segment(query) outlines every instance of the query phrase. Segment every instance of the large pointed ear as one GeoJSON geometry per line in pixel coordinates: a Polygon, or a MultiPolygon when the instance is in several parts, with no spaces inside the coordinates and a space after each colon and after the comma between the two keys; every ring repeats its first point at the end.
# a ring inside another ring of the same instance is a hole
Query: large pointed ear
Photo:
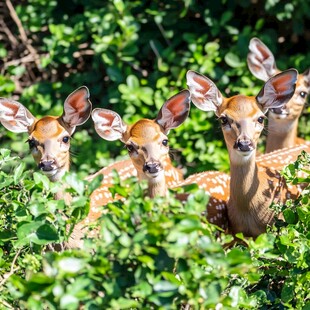
{"type": "Polygon", "coordinates": [[[127,130],[127,126],[122,120],[120,116],[115,112],[110,110],[97,108],[93,110],[91,115],[95,125],[95,129],[99,136],[106,140],[110,141],[119,140],[123,141],[123,135],[127,130]]]}
{"type": "Polygon", "coordinates": [[[65,101],[64,106],[64,111],[61,117],[62,121],[70,128],[74,131],[76,126],[81,125],[87,121],[90,115],[91,111],[92,105],[89,99],[90,96],[88,88],[86,86],[82,86],[70,94],[65,101]]]}
{"type": "Polygon", "coordinates": [[[160,110],[155,120],[164,130],[167,135],[169,130],[177,127],[181,125],[185,121],[189,114],[190,108],[190,92],[187,90],[183,90],[166,101],[160,110]]]}
{"type": "Polygon", "coordinates": [[[187,83],[189,89],[191,94],[191,99],[195,106],[200,109],[204,111],[215,111],[216,114],[219,108],[223,102],[223,97],[222,95],[216,86],[211,80],[204,76],[196,72],[189,70],[186,75],[187,83]]]}
{"type": "Polygon", "coordinates": [[[308,90],[310,87],[310,68],[309,68],[304,72],[303,71],[302,75],[307,84],[308,90]]]}
{"type": "Polygon", "coordinates": [[[248,53],[247,60],[248,66],[252,74],[257,78],[261,80],[266,81],[278,72],[280,71],[277,69],[274,57],[272,53],[265,44],[261,42],[258,38],[252,38],[249,44],[249,48],[250,52],[248,53]]]}
{"type": "Polygon", "coordinates": [[[257,102],[261,107],[264,112],[271,108],[282,108],[291,98],[294,94],[295,91],[298,74],[297,70],[293,69],[289,69],[278,74],[268,80],[263,87],[259,93],[256,97],[257,102]]]}
{"type": "Polygon", "coordinates": [[[6,98],[0,98],[0,121],[4,127],[10,131],[18,133],[21,132],[28,132],[30,128],[37,119],[20,103],[6,98]]]}

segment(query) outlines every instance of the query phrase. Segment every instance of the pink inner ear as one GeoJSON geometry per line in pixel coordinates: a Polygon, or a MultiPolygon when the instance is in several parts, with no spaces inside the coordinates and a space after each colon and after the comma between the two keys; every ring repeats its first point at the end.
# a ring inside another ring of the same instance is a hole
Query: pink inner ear
{"type": "MultiPolygon", "coordinates": [[[[205,94],[208,93],[212,86],[205,78],[199,75],[195,75],[193,78],[194,81],[199,84],[200,87],[198,88],[197,86],[195,89],[195,93],[200,93],[203,98],[205,94]]],[[[198,97],[197,95],[194,97],[198,97]]]]}
{"type": "Polygon", "coordinates": [[[14,103],[13,103],[9,101],[2,101],[2,103],[1,104],[6,108],[10,110],[8,113],[8,111],[5,113],[6,115],[15,116],[17,113],[19,109],[19,106],[14,103]]]}
{"type": "Polygon", "coordinates": [[[98,114],[99,118],[100,117],[102,122],[106,125],[110,125],[112,124],[114,119],[115,119],[115,116],[113,114],[107,113],[103,111],[100,111],[98,114]]]}
{"type": "Polygon", "coordinates": [[[272,84],[273,86],[276,90],[279,94],[279,92],[282,93],[289,91],[294,85],[289,85],[293,83],[293,76],[290,74],[285,74],[272,81],[272,84]]]}
{"type": "Polygon", "coordinates": [[[183,113],[186,108],[186,101],[185,101],[188,96],[187,92],[186,94],[180,94],[176,96],[171,100],[168,101],[166,107],[167,109],[171,111],[173,115],[179,115],[183,113]]]}
{"type": "Polygon", "coordinates": [[[69,104],[75,109],[79,111],[85,109],[85,102],[87,98],[87,92],[85,89],[81,89],[71,95],[68,101],[69,104]]]}
{"type": "Polygon", "coordinates": [[[261,53],[263,57],[263,60],[267,59],[270,55],[270,54],[267,49],[263,46],[261,45],[257,45],[257,48],[261,53]]]}

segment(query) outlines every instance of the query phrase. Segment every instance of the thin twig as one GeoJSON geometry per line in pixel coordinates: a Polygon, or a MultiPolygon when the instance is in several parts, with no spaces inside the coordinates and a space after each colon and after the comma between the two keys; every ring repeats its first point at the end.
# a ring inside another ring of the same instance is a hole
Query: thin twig
{"type": "Polygon", "coordinates": [[[0,20],[0,26],[5,34],[6,34],[8,38],[11,42],[13,46],[17,46],[19,43],[14,36],[3,20],[0,20]]]}
{"type": "Polygon", "coordinates": [[[14,259],[13,259],[11,267],[10,272],[9,272],[3,276],[3,280],[0,283],[0,287],[3,286],[10,276],[14,274],[14,272],[18,270],[20,268],[19,266],[14,269],[14,266],[17,259],[21,251],[21,249],[19,249],[14,257],[14,259]]]}
{"type": "Polygon", "coordinates": [[[0,300],[1,305],[2,304],[9,309],[14,309],[14,307],[10,305],[10,304],[3,300],[0,300]]]}
{"type": "Polygon", "coordinates": [[[6,0],[6,4],[10,12],[10,14],[12,18],[16,24],[18,28],[19,32],[21,36],[21,39],[27,48],[30,53],[31,54],[32,54],[36,64],[39,69],[39,57],[36,51],[32,46],[32,45],[28,43],[29,41],[27,37],[26,33],[20,20],[10,0],[6,0]]]}

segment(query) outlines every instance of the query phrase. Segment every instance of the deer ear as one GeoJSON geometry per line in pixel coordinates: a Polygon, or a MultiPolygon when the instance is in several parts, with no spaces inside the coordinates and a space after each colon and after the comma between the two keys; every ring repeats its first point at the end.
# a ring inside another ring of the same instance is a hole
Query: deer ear
{"type": "Polygon", "coordinates": [[[36,119],[29,111],[28,109],[24,107],[21,103],[5,98],[0,98],[0,121],[4,127],[10,131],[18,133],[21,132],[28,132],[30,128],[34,123],[36,119]]]}
{"type": "Polygon", "coordinates": [[[261,80],[266,81],[278,72],[273,54],[272,53],[265,44],[261,42],[258,38],[252,38],[249,44],[249,48],[250,52],[248,53],[247,60],[248,65],[249,69],[253,75],[257,78],[261,80]]]}
{"type": "Polygon", "coordinates": [[[304,72],[303,71],[302,75],[307,83],[309,88],[310,82],[310,68],[309,68],[304,72]]]}
{"type": "Polygon", "coordinates": [[[264,112],[271,108],[282,108],[291,98],[294,95],[298,74],[297,70],[293,69],[289,69],[278,74],[268,80],[263,87],[259,93],[256,97],[257,102],[262,108],[264,112]]]}
{"type": "Polygon", "coordinates": [[[167,135],[169,130],[177,127],[181,125],[185,121],[189,114],[190,108],[190,93],[188,90],[184,90],[167,100],[161,108],[155,120],[164,130],[167,135]]]}
{"type": "Polygon", "coordinates": [[[90,96],[88,88],[86,86],[82,86],[70,94],[65,101],[64,106],[64,112],[61,118],[66,125],[74,131],[76,126],[81,125],[87,121],[90,115],[91,111],[92,105],[89,99],[90,96]]]}
{"type": "Polygon", "coordinates": [[[123,135],[127,130],[127,126],[122,120],[120,116],[115,112],[110,110],[97,108],[93,110],[91,115],[95,125],[95,129],[99,136],[106,140],[111,141],[119,140],[123,141],[123,135]]]}
{"type": "Polygon", "coordinates": [[[189,70],[186,75],[187,84],[191,94],[191,99],[195,106],[200,109],[204,111],[214,111],[217,113],[219,108],[223,102],[223,97],[222,95],[216,86],[211,80],[204,76],[196,72],[189,70]]]}

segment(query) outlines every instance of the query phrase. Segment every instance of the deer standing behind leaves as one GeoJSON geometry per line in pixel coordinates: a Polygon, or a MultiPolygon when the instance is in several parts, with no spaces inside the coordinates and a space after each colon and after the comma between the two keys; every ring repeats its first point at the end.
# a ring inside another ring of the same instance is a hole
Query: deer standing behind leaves
{"type": "MultiPolygon", "coordinates": [[[[124,123],[120,116],[116,113],[110,110],[104,109],[94,109],[92,115],[97,133],[104,139],[109,141],[120,140],[125,144],[137,173],[139,180],[147,180],[148,184],[148,196],[153,197],[158,196],[166,196],[168,188],[194,183],[207,191],[211,195],[207,209],[207,217],[209,221],[225,229],[227,227],[226,206],[226,201],[229,196],[229,176],[224,173],[216,171],[206,172],[191,176],[186,181],[180,181],[178,169],[174,168],[169,157],[168,134],[170,130],[179,126],[185,121],[188,116],[190,108],[190,94],[188,90],[184,90],[167,100],[160,110],[155,120],[146,119],[142,119],[130,126],[124,123]]],[[[95,190],[91,197],[92,205],[94,209],[104,204],[104,196],[102,192],[106,192],[106,185],[95,190]]],[[[179,199],[187,199],[186,195],[179,199]]]]}
{"type": "MultiPolygon", "coordinates": [[[[17,133],[27,132],[29,136],[27,141],[32,155],[40,170],[53,182],[59,181],[69,169],[70,165],[70,139],[76,128],[86,122],[90,115],[92,106],[89,97],[89,92],[86,86],[82,86],[70,94],[64,102],[64,111],[61,117],[49,116],[45,116],[39,119],[33,116],[29,110],[19,102],[5,98],[0,98],[0,121],[4,127],[10,131],[17,133]]],[[[62,190],[56,194],[56,199],[69,198],[62,190]]]]}
{"type": "Polygon", "coordinates": [[[270,207],[272,202],[284,203],[289,198],[295,199],[299,194],[301,189],[297,186],[288,186],[279,172],[288,162],[288,158],[292,161],[296,160],[302,149],[309,152],[310,146],[306,144],[282,150],[275,155],[271,153],[269,159],[256,160],[256,153],[257,143],[264,126],[265,113],[270,109],[281,109],[290,99],[294,94],[298,74],[296,70],[292,69],[276,75],[267,81],[257,96],[251,96],[237,95],[226,99],[211,80],[204,76],[193,71],[187,71],[187,84],[191,93],[192,102],[200,109],[204,111],[214,111],[221,122],[222,130],[229,154],[230,162],[230,195],[227,205],[230,230],[233,234],[241,232],[246,236],[255,237],[266,231],[266,226],[272,224],[274,220],[274,212],[270,207]]]}
{"type": "MultiPolygon", "coordinates": [[[[60,181],[64,174],[70,170],[70,140],[77,126],[84,124],[90,116],[92,104],[89,99],[90,96],[87,87],[82,86],[70,94],[66,99],[64,103],[64,113],[60,116],[44,116],[41,118],[34,117],[30,111],[22,104],[16,101],[6,98],[0,98],[0,121],[5,128],[15,133],[20,133],[27,132],[29,136],[27,140],[32,155],[38,167],[49,179],[52,182],[60,181]]],[[[124,160],[104,168],[100,173],[107,174],[105,181],[112,181],[111,173],[114,169],[118,170],[125,166],[130,168],[131,160],[124,160]]],[[[66,246],[75,248],[78,244],[75,243],[77,236],[81,236],[83,222],[76,225],[71,238],[66,246]]],[[[64,199],[68,205],[71,201],[71,195],[67,193],[64,188],[55,194],[55,199],[59,200],[64,199]]],[[[120,177],[124,179],[129,175],[120,173],[120,177]]],[[[109,197],[111,201],[113,200],[111,194],[109,197]]]]}
{"type": "MultiPolygon", "coordinates": [[[[303,73],[298,75],[295,92],[290,100],[286,104],[281,107],[273,108],[269,109],[268,116],[268,132],[266,144],[266,153],[268,153],[279,149],[293,146],[298,144],[305,143],[305,141],[297,136],[298,130],[298,122],[304,108],[310,89],[310,69],[308,69],[303,73]]],[[[248,66],[252,74],[257,78],[265,82],[274,75],[282,72],[277,68],[274,56],[267,46],[257,38],[251,38],[249,46],[249,53],[247,59],[248,66]]]]}

